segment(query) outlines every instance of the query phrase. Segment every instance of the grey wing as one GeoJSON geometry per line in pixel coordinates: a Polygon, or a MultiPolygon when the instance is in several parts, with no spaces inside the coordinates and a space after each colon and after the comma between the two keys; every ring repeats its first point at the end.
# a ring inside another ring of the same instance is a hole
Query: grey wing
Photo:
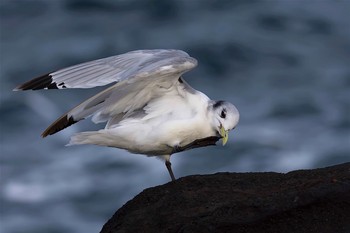
{"type": "Polygon", "coordinates": [[[161,94],[176,83],[181,75],[197,65],[197,61],[186,53],[178,50],[141,50],[86,63],[61,70],[50,74],[52,80],[50,84],[46,80],[46,87],[36,80],[34,88],[28,84],[20,86],[16,89],[20,90],[48,88],[54,84],[58,88],[86,88],[94,86],[99,86],[114,82],[118,82],[117,83],[80,104],[59,118],[44,131],[42,135],[44,137],[55,133],[93,114],[93,122],[101,122],[109,120],[119,119],[123,116],[135,113],[146,105],[149,100],[161,94]],[[100,73],[101,66],[107,66],[111,73],[107,73],[108,77],[100,73]],[[95,67],[97,71],[93,72],[89,67],[95,67]],[[87,67],[86,73],[82,67],[87,67]]]}
{"type": "Polygon", "coordinates": [[[179,50],[165,50],[160,49],[156,50],[138,50],[119,55],[92,61],[76,65],[43,75],[20,85],[13,90],[22,90],[56,89],[75,88],[89,88],[106,85],[111,83],[118,82],[135,77],[135,76],[152,72],[161,67],[165,67],[169,65],[183,64],[186,60],[194,66],[196,65],[196,60],[190,57],[186,52],[179,50]]]}

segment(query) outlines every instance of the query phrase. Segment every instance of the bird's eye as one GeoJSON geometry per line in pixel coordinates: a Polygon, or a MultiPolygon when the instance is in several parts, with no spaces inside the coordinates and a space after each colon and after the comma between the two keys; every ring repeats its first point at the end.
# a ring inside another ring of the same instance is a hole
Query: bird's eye
{"type": "Polygon", "coordinates": [[[225,118],[226,116],[226,111],[224,108],[221,112],[220,116],[221,118],[225,118]]]}

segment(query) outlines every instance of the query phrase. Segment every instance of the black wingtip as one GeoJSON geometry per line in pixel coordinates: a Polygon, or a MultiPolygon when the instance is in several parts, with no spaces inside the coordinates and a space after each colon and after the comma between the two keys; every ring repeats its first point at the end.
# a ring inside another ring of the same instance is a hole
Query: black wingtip
{"type": "Polygon", "coordinates": [[[77,122],[79,121],[74,120],[72,116],[68,118],[68,116],[66,115],[64,115],[58,119],[47,128],[41,135],[43,138],[49,135],[55,134],[56,133],[64,129],[77,122]]]}
{"type": "Polygon", "coordinates": [[[46,74],[34,79],[33,79],[18,86],[14,89],[13,90],[13,91],[26,90],[30,90],[49,89],[58,89],[58,88],[55,82],[54,83],[52,77],[50,74],[46,74]]]}

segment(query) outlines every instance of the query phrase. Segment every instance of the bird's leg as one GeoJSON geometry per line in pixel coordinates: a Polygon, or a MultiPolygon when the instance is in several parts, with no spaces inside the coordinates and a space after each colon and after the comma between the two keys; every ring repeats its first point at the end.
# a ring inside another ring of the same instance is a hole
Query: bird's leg
{"type": "Polygon", "coordinates": [[[167,156],[165,162],[165,164],[167,168],[169,173],[172,180],[173,181],[175,181],[176,180],[171,167],[170,156],[167,156]]]}

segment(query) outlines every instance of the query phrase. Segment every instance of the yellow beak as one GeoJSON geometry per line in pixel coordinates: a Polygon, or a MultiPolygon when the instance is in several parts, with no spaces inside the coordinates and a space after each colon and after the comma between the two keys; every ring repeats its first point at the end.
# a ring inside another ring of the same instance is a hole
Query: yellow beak
{"type": "Polygon", "coordinates": [[[225,130],[223,126],[220,126],[220,134],[222,138],[223,147],[227,142],[228,140],[228,130],[225,130]]]}

